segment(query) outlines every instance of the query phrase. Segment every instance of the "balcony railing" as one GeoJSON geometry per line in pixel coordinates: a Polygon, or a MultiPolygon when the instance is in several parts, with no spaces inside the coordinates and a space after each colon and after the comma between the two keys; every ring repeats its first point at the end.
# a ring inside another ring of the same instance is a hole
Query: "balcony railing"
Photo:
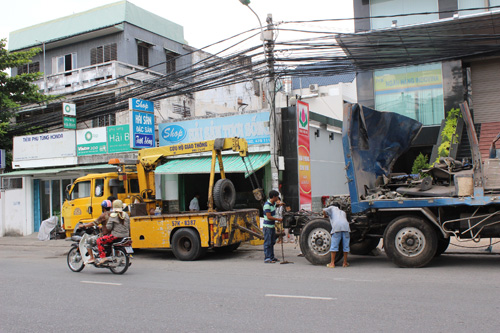
{"type": "Polygon", "coordinates": [[[45,88],[45,83],[44,79],[40,79],[36,83],[42,91],[48,94],[64,94],[94,87],[96,88],[119,84],[117,83],[120,78],[125,82],[131,81],[134,82],[140,82],[163,77],[160,73],[147,70],[139,66],[135,66],[117,61],[108,62],[80,68],[46,76],[47,91],[45,88]]]}

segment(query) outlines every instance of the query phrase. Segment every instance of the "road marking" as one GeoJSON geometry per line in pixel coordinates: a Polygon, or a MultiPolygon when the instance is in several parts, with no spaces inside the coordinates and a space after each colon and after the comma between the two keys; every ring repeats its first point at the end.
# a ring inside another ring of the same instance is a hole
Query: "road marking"
{"type": "Polygon", "coordinates": [[[309,299],[320,300],[336,300],[336,298],[326,297],[321,297],[307,296],[291,295],[287,295],[269,294],[265,294],[265,297],[269,297],[288,298],[309,299]]]}
{"type": "Polygon", "coordinates": [[[105,282],[89,281],[81,281],[81,283],[93,284],[110,285],[120,286],[123,284],[119,283],[109,283],[105,282]]]}

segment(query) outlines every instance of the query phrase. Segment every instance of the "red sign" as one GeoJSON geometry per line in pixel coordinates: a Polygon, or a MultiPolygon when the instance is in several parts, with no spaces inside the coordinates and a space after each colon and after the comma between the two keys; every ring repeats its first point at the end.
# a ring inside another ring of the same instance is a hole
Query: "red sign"
{"type": "Polygon", "coordinates": [[[300,209],[312,211],[311,183],[310,162],[310,152],[309,129],[309,105],[301,101],[297,101],[297,106],[298,142],[298,161],[299,187],[300,209]]]}

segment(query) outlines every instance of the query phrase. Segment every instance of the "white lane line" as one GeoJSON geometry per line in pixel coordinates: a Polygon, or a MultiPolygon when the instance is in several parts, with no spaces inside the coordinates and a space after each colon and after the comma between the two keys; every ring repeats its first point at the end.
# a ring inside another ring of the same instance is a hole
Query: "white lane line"
{"type": "Polygon", "coordinates": [[[119,283],[109,283],[105,282],[89,281],[81,281],[81,283],[94,284],[107,285],[111,285],[120,286],[123,284],[119,283]]]}
{"type": "Polygon", "coordinates": [[[338,298],[324,297],[305,296],[293,295],[287,295],[269,294],[265,294],[265,297],[269,297],[288,298],[309,299],[318,300],[335,300],[338,298]]]}

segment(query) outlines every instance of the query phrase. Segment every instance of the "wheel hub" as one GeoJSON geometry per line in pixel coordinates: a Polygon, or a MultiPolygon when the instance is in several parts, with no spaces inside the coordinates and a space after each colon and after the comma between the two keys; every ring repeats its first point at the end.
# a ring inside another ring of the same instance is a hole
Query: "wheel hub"
{"type": "Polygon", "coordinates": [[[409,257],[417,256],[422,252],[425,247],[426,242],[424,234],[418,229],[413,227],[408,227],[400,230],[397,234],[395,240],[396,249],[402,254],[409,257]]]}
{"type": "Polygon", "coordinates": [[[309,241],[309,246],[314,253],[319,255],[323,255],[329,252],[331,240],[331,236],[329,232],[322,228],[318,228],[313,230],[310,234],[309,241]]]}
{"type": "Polygon", "coordinates": [[[191,243],[189,239],[185,239],[182,243],[183,247],[184,250],[189,251],[191,248],[191,243]]]}

